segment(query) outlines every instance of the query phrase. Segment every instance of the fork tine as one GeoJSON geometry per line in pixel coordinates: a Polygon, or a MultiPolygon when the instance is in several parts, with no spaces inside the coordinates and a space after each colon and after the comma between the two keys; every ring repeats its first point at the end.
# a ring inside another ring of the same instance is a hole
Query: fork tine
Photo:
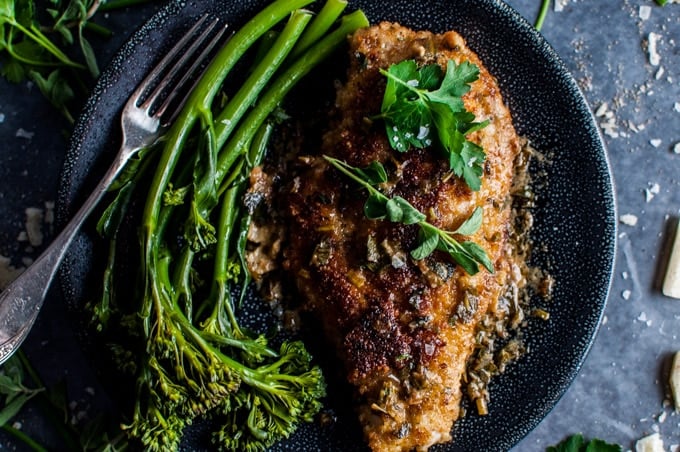
{"type": "Polygon", "coordinates": [[[195,33],[207,19],[207,13],[200,18],[173,47],[161,60],[147,75],[131,95],[130,98],[135,104],[135,106],[139,106],[140,101],[150,85],[154,82],[164,70],[186,45],[195,33]]]}
{"type": "MultiPolygon", "coordinates": [[[[220,42],[227,28],[226,24],[218,30],[218,31],[208,44],[204,46],[202,51],[185,72],[182,77],[175,85],[171,92],[167,96],[161,105],[156,109],[155,116],[161,118],[169,106],[173,102],[184,86],[194,74],[199,66],[205,61],[212,51],[215,46],[220,42]]],[[[164,123],[172,123],[187,99],[192,89],[183,91],[185,92],[184,97],[178,104],[170,117],[165,120],[164,123]]],[[[196,42],[202,43],[209,33],[204,32],[196,42]]],[[[200,75],[194,79],[194,86],[199,82],[200,75]]],[[[211,31],[214,25],[211,24],[211,31]]],[[[218,23],[217,19],[214,24],[218,23]]]]}
{"type": "MultiPolygon", "coordinates": [[[[213,19],[197,38],[195,36],[198,30],[203,27],[209,16],[205,14],[198,20],[168,52],[140,84],[131,97],[139,108],[144,110],[149,115],[157,102],[168,86],[178,74],[187,64],[190,59],[194,58],[197,51],[214,31],[219,22],[217,18],[213,19]]],[[[192,74],[196,67],[200,65],[221,37],[226,27],[226,24],[208,44],[198,57],[194,59],[193,63],[169,95],[170,101],[176,96],[176,92],[192,74]]],[[[171,102],[167,100],[154,112],[154,116],[159,118],[171,102]]]]}

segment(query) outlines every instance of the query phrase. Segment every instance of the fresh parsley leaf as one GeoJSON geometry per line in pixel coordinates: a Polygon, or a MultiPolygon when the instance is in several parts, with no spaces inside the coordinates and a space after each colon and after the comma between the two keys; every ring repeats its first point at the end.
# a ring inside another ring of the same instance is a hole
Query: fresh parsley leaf
{"type": "Polygon", "coordinates": [[[387,217],[390,221],[404,224],[405,225],[409,225],[418,223],[426,219],[425,215],[420,212],[405,199],[399,196],[395,196],[388,200],[386,204],[387,217]]]}
{"type": "Polygon", "coordinates": [[[606,443],[606,442],[600,439],[593,439],[587,442],[586,442],[581,434],[574,434],[555,446],[551,446],[546,449],[546,452],[622,452],[622,447],[618,445],[606,443]]]}
{"type": "Polygon", "coordinates": [[[386,171],[384,167],[379,161],[374,161],[369,164],[369,166],[363,169],[357,169],[357,173],[368,182],[372,185],[378,185],[387,182],[388,179],[386,171]]]}
{"type": "Polygon", "coordinates": [[[73,123],[73,118],[67,109],[73,106],[74,96],[72,86],[86,86],[89,80],[83,80],[81,74],[83,70],[88,69],[92,79],[97,79],[99,72],[95,52],[84,30],[104,36],[110,35],[110,31],[94,23],[92,19],[102,4],[107,3],[94,0],[52,0],[47,2],[50,6],[45,9],[46,15],[36,11],[36,5],[41,4],[33,0],[0,0],[0,75],[11,82],[18,83],[30,78],[39,84],[43,95],[73,123]],[[72,69],[69,81],[62,76],[57,84],[53,72],[59,69],[72,69]],[[81,63],[70,57],[72,44],[77,40],[79,46],[81,63]],[[51,16],[53,23],[47,22],[51,16]]]}
{"type": "Polygon", "coordinates": [[[439,235],[436,230],[433,229],[421,228],[419,232],[419,246],[411,251],[411,256],[416,260],[421,260],[432,254],[436,250],[439,243],[439,235]]]}
{"type": "Polygon", "coordinates": [[[53,106],[61,111],[70,122],[73,122],[70,112],[65,107],[75,96],[73,90],[58,69],[49,73],[47,79],[39,71],[30,71],[30,78],[34,81],[45,98],[48,99],[53,106]]]}
{"type": "Polygon", "coordinates": [[[384,219],[387,215],[387,209],[385,200],[382,196],[371,194],[368,198],[364,205],[364,214],[368,219],[375,220],[380,220],[384,219]]]}
{"type": "Polygon", "coordinates": [[[392,148],[400,152],[406,152],[410,147],[425,148],[437,144],[448,154],[450,167],[456,176],[462,177],[470,188],[475,191],[480,190],[485,154],[482,148],[467,140],[467,135],[486,126],[488,121],[474,122],[475,116],[465,109],[462,96],[470,91],[470,84],[479,78],[479,70],[477,66],[467,61],[457,64],[452,60],[448,61],[445,74],[437,64],[426,65],[420,68],[414,60],[405,60],[381,71],[387,77],[387,81],[380,114],[375,117],[384,120],[388,139],[392,148]]]}
{"type": "MultiPolygon", "coordinates": [[[[483,266],[490,272],[494,271],[493,264],[482,247],[472,241],[458,242],[453,235],[470,235],[475,233],[482,224],[482,208],[477,208],[467,220],[455,231],[451,232],[440,229],[426,221],[426,215],[419,211],[405,199],[399,196],[389,197],[378,190],[368,174],[367,168],[359,169],[332,157],[324,156],[325,159],[341,172],[355,181],[368,191],[369,196],[364,205],[364,213],[367,218],[373,220],[381,220],[386,219],[392,222],[408,225],[418,225],[420,229],[418,236],[418,246],[410,252],[411,257],[416,260],[424,259],[438,249],[446,253],[469,274],[474,275],[479,271],[479,265],[483,266]]],[[[384,173],[384,167],[378,162],[373,162],[369,167],[384,173]]],[[[383,183],[387,181],[386,172],[383,183]]]]}
{"type": "Polygon", "coordinates": [[[489,272],[493,273],[493,264],[490,260],[484,249],[476,243],[471,241],[465,241],[460,244],[465,251],[465,254],[470,257],[476,263],[483,265],[489,272]]]}
{"type": "Polygon", "coordinates": [[[483,217],[483,210],[481,207],[477,207],[473,212],[473,214],[457,229],[454,233],[462,235],[471,235],[477,232],[482,225],[483,217]]]}
{"type": "Polygon", "coordinates": [[[439,89],[432,91],[426,95],[431,102],[437,102],[442,104],[456,106],[451,110],[458,113],[463,107],[461,97],[465,94],[470,91],[470,84],[477,80],[479,76],[479,70],[477,66],[467,61],[457,64],[452,60],[448,60],[446,74],[441,83],[439,89]]]}

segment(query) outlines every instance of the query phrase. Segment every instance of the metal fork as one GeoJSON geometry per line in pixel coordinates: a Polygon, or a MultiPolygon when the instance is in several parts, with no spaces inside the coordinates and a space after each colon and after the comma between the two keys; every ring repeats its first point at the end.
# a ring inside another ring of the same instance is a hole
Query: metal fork
{"type": "Polygon", "coordinates": [[[219,20],[203,15],[166,55],[133,92],[123,109],[121,117],[122,133],[122,145],[113,163],[92,193],[62,231],[36,260],[15,280],[0,293],[0,365],[4,362],[17,350],[28,334],[37,317],[52,281],[67,249],[84,221],[103,196],[129,159],[141,149],[152,145],[163,133],[176,117],[193,87],[190,82],[202,68],[226,30],[226,26],[220,25],[219,20]]]}

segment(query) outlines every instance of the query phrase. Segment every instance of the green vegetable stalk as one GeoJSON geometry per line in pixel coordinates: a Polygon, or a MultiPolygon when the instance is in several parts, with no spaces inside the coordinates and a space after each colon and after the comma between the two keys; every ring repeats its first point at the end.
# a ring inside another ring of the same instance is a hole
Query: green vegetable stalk
{"type": "Polygon", "coordinates": [[[292,433],[301,422],[310,422],[320,409],[325,390],[324,378],[301,341],[288,341],[273,349],[266,337],[247,330],[239,324],[235,291],[251,281],[245,261],[246,232],[251,219],[242,202],[250,171],[263,160],[274,128],[273,115],[295,84],[339,47],[351,32],[369,24],[361,11],[348,14],[338,20],[347,3],[341,0],[329,0],[316,16],[303,8],[313,0],[275,0],[239,29],[219,52],[192,93],[181,113],[162,141],[162,147],[147,154],[120,178],[116,195],[99,224],[100,232],[111,240],[111,256],[106,268],[103,297],[93,308],[93,319],[104,332],[116,321],[133,323],[132,342],[135,334],[141,335],[143,354],[134,364],[120,364],[137,369],[136,401],[132,416],[123,428],[147,450],[177,450],[184,428],[200,417],[211,417],[217,428],[212,438],[218,449],[260,451],[292,433]],[[132,307],[116,297],[118,232],[132,199],[144,195],[140,232],[141,282],[132,307]],[[235,87],[233,68],[251,54],[250,50],[265,38],[267,51],[258,53],[245,78],[235,87]],[[150,181],[146,196],[142,191],[144,181],[150,181]]]}

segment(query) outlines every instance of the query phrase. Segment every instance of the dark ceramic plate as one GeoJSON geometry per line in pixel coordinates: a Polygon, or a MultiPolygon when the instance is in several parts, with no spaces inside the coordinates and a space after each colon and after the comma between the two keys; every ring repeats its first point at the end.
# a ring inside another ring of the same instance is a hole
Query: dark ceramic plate
{"type": "MultiPolygon", "coordinates": [[[[595,336],[608,293],[615,245],[615,212],[610,174],[604,147],[589,109],[570,74],[549,45],[525,20],[500,0],[353,0],[350,7],[363,9],[373,24],[382,20],[398,21],[407,26],[441,32],[454,28],[461,33],[498,80],[520,134],[528,137],[537,149],[553,154],[552,163],[545,168],[545,184],[540,188],[533,239],[548,251],[535,255],[536,263],[547,268],[556,280],[554,299],[550,304],[550,321],[530,322],[526,336],[530,352],[493,382],[489,416],[469,415],[455,426],[455,443],[438,447],[437,450],[507,450],[529,432],[551,409],[575,377],[595,336]]],[[[120,141],[119,115],[127,96],[168,46],[169,37],[180,35],[199,14],[211,10],[236,27],[265,1],[175,1],[166,6],[130,39],[103,74],[76,128],[63,174],[59,205],[61,217],[66,218],[103,173],[120,141]]],[[[105,249],[87,226],[68,254],[61,277],[70,308],[77,313],[96,285],[97,268],[105,249]]],[[[308,425],[291,439],[276,446],[276,450],[361,450],[365,447],[350,408],[332,401],[340,419],[330,430],[308,425]]]]}

